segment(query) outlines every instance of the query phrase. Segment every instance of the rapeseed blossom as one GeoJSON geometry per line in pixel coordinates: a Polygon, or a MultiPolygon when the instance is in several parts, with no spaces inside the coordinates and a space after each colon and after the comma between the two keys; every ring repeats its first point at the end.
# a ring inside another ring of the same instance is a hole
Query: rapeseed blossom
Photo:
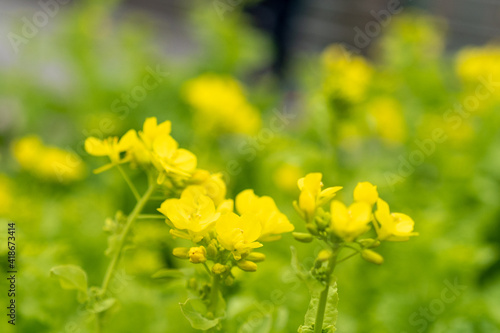
{"type": "Polygon", "coordinates": [[[51,146],[46,146],[38,136],[33,135],[29,135],[15,141],[12,146],[12,152],[14,157],[22,168],[40,179],[55,182],[68,183],[80,180],[84,178],[86,170],[82,161],[75,153],[51,146]]]}
{"type": "Polygon", "coordinates": [[[261,119],[259,111],[252,105],[248,102],[242,85],[232,77],[213,74],[204,74],[187,82],[184,87],[184,93],[186,100],[194,110],[195,114],[195,119],[199,125],[200,129],[213,132],[236,133],[251,135],[255,134],[261,127],[261,119]]]}
{"type": "Polygon", "coordinates": [[[390,213],[389,205],[383,199],[378,199],[377,204],[377,209],[375,213],[376,222],[374,224],[379,240],[394,241],[407,241],[412,236],[417,236],[419,233],[413,232],[414,226],[414,221],[407,215],[400,213],[390,213]]]}

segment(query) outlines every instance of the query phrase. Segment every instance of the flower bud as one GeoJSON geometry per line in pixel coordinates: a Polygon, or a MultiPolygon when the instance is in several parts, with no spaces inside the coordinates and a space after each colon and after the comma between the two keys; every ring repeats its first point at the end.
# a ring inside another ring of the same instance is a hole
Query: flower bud
{"type": "Polygon", "coordinates": [[[228,275],[224,281],[224,282],[227,286],[231,286],[234,282],[234,278],[230,275],[228,275]]]}
{"type": "Polygon", "coordinates": [[[207,247],[207,257],[212,259],[216,257],[218,253],[217,246],[213,243],[215,242],[211,242],[207,247]]]}
{"type": "Polygon", "coordinates": [[[314,236],[308,233],[294,232],[292,234],[295,239],[296,240],[300,242],[307,243],[309,243],[313,241],[314,240],[314,236]]]}
{"type": "Polygon", "coordinates": [[[215,274],[220,274],[224,273],[227,269],[228,267],[219,263],[215,263],[212,268],[212,272],[215,274]]]}
{"type": "Polygon", "coordinates": [[[241,260],[237,262],[238,267],[244,271],[251,272],[253,272],[257,270],[257,264],[253,263],[255,262],[245,260],[241,260]]]}
{"type": "Polygon", "coordinates": [[[307,223],[306,226],[307,230],[313,235],[317,235],[318,234],[318,230],[316,225],[313,223],[307,223]]]}
{"type": "Polygon", "coordinates": [[[183,259],[188,259],[189,257],[189,253],[190,249],[185,247],[178,247],[173,249],[173,255],[178,258],[183,259]]]}
{"type": "Polygon", "coordinates": [[[252,252],[246,256],[245,259],[250,261],[257,262],[264,261],[266,257],[265,254],[256,252],[252,252]]]}
{"type": "Polygon", "coordinates": [[[199,247],[193,247],[189,249],[189,258],[190,262],[195,263],[202,263],[206,262],[207,259],[206,256],[207,251],[206,251],[205,247],[201,246],[199,247]]]}
{"type": "Polygon", "coordinates": [[[378,265],[382,264],[384,260],[382,256],[378,253],[374,251],[366,249],[361,252],[361,254],[362,258],[367,261],[378,265]]]}
{"type": "Polygon", "coordinates": [[[192,175],[190,179],[189,178],[189,183],[196,184],[200,184],[204,182],[210,177],[210,173],[208,171],[200,169],[197,169],[192,175]]]}
{"type": "Polygon", "coordinates": [[[380,245],[380,241],[375,239],[362,239],[358,241],[360,245],[361,245],[365,248],[374,248],[379,246],[380,245]]]}
{"type": "Polygon", "coordinates": [[[318,255],[317,258],[318,261],[323,262],[327,261],[331,258],[332,254],[333,253],[329,250],[323,249],[325,250],[321,250],[318,255]]]}

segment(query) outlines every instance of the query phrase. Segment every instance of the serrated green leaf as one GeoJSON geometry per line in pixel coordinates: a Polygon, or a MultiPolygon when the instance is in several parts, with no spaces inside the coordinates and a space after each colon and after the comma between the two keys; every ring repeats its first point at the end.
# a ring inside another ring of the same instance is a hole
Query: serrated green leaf
{"type": "Polygon", "coordinates": [[[78,266],[72,265],[61,265],[63,266],[58,266],[51,269],[50,272],[51,277],[55,277],[59,279],[60,284],[63,289],[76,290],[78,291],[77,298],[80,303],[84,303],[88,299],[87,282],[87,276],[84,270],[78,266]]]}
{"type": "Polygon", "coordinates": [[[193,328],[201,330],[207,330],[214,327],[218,324],[220,320],[219,318],[211,319],[205,317],[208,311],[206,304],[202,300],[198,299],[189,299],[184,303],[180,303],[181,310],[184,315],[188,320],[193,328]]]}
{"type": "MultiPolygon", "coordinates": [[[[335,282],[333,286],[329,286],[329,290],[323,323],[323,332],[328,333],[334,333],[336,330],[336,324],[338,313],[338,295],[337,286],[335,282]]],[[[320,297],[321,291],[315,291],[311,293],[311,299],[305,317],[304,321],[304,325],[300,326],[298,332],[301,333],[310,333],[314,332],[314,326],[316,319],[320,297]]]]}

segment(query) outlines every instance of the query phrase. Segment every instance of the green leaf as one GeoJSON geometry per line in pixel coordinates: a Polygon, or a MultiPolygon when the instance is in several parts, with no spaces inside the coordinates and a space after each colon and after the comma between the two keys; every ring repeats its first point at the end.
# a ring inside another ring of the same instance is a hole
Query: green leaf
{"type": "MultiPolygon", "coordinates": [[[[329,286],[329,289],[324,319],[322,328],[324,333],[334,333],[336,330],[336,324],[338,313],[338,294],[336,282],[333,286],[329,286]]],[[[308,309],[305,316],[304,325],[300,326],[298,332],[301,333],[310,333],[314,332],[314,326],[316,319],[320,297],[321,291],[315,291],[311,293],[311,298],[308,309]]]]}
{"type": "Polygon", "coordinates": [[[72,265],[61,265],[63,266],[58,266],[51,269],[50,272],[51,277],[55,277],[59,279],[60,284],[63,289],[76,290],[78,291],[77,298],[80,303],[84,303],[88,299],[87,282],[87,276],[84,270],[78,266],[72,265]]]}
{"type": "Polygon", "coordinates": [[[214,327],[218,324],[220,320],[219,318],[211,319],[205,317],[208,311],[206,304],[202,300],[198,299],[189,299],[184,303],[180,303],[181,310],[184,315],[188,320],[193,328],[201,330],[207,330],[214,327]]]}
{"type": "Polygon", "coordinates": [[[100,301],[97,302],[93,305],[92,310],[94,313],[98,313],[103,312],[107,310],[113,306],[116,302],[116,299],[114,298],[107,298],[107,299],[100,301]]]}

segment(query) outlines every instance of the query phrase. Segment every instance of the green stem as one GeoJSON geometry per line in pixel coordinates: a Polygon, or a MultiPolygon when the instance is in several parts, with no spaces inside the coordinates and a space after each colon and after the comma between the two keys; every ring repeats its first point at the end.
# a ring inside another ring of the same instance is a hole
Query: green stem
{"type": "Polygon", "coordinates": [[[119,164],[116,164],[117,168],[121,174],[128,185],[133,194],[137,201],[139,201],[141,198],[136,188],[132,182],[129,177],[123,169],[119,164]]]}
{"type": "Polygon", "coordinates": [[[325,289],[321,292],[320,297],[316,319],[314,327],[314,333],[322,333],[323,327],[324,316],[326,308],[330,284],[331,276],[334,270],[337,263],[337,258],[341,248],[335,248],[328,264],[326,275],[326,284],[325,289]]]}
{"type": "Polygon", "coordinates": [[[137,219],[159,219],[164,220],[167,218],[163,215],[155,214],[142,214],[138,216],[137,219]]]}
{"type": "Polygon", "coordinates": [[[154,182],[150,182],[150,184],[147,190],[143,196],[138,201],[131,213],[128,217],[125,225],[123,230],[119,236],[117,249],[115,251],[106,272],[102,285],[101,289],[102,295],[105,295],[109,284],[113,275],[120,258],[128,234],[133,224],[148,201],[155,189],[156,185],[154,182]]]}
{"type": "Polygon", "coordinates": [[[219,295],[219,284],[220,278],[218,274],[212,274],[212,285],[210,297],[210,307],[215,317],[216,313],[217,306],[219,295]]]}

